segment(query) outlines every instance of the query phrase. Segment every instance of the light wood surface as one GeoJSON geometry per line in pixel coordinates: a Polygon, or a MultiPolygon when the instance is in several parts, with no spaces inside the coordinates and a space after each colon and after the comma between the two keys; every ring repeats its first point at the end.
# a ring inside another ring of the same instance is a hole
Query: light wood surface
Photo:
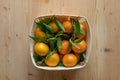
{"type": "Polygon", "coordinates": [[[0,80],[120,80],[120,27],[120,0],[0,0],[0,80]],[[90,57],[89,62],[85,68],[76,70],[68,71],[48,71],[36,69],[33,65],[30,58],[29,45],[29,39],[28,37],[30,29],[32,23],[34,18],[41,15],[46,15],[49,14],[74,14],[83,16],[87,17],[92,29],[92,48],[90,57]]]}

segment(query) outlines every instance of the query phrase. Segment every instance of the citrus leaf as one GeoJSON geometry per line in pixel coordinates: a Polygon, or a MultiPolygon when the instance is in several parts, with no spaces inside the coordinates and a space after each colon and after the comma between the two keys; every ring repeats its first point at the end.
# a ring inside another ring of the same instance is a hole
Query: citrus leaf
{"type": "Polygon", "coordinates": [[[71,20],[73,27],[73,31],[74,29],[73,33],[75,36],[75,37],[80,34],[86,35],[85,34],[84,30],[80,27],[80,22],[78,21],[78,17],[76,20],[72,19],[71,20]]]}
{"type": "Polygon", "coordinates": [[[54,43],[55,45],[55,41],[52,40],[49,42],[51,50],[53,50],[55,46],[54,43]]]}
{"type": "Polygon", "coordinates": [[[50,55],[50,50],[47,55],[44,59],[44,60],[48,58],[50,55]]]}
{"type": "Polygon", "coordinates": [[[62,47],[62,40],[59,36],[59,38],[57,38],[57,47],[59,51],[62,47]]]}
{"type": "Polygon", "coordinates": [[[48,24],[52,21],[51,18],[44,18],[44,19],[40,21],[40,22],[48,24]]]}
{"type": "Polygon", "coordinates": [[[73,32],[77,35],[76,36],[80,34],[80,29],[79,22],[78,24],[76,20],[73,24],[75,32],[73,32]]]}
{"type": "Polygon", "coordinates": [[[80,28],[80,33],[84,35],[85,35],[85,32],[80,26],[81,23],[77,20],[76,22],[76,26],[80,28]]]}
{"type": "Polygon", "coordinates": [[[75,38],[75,34],[73,32],[71,39],[72,40],[76,39],[75,38]]]}
{"type": "Polygon", "coordinates": [[[48,41],[53,41],[57,39],[54,37],[50,38],[49,37],[48,41]]]}
{"type": "Polygon", "coordinates": [[[50,32],[48,33],[53,34],[53,30],[52,30],[51,26],[50,26],[47,24],[43,22],[39,21],[35,21],[35,23],[36,23],[38,28],[46,33],[46,32],[50,32]]]}
{"type": "Polygon", "coordinates": [[[73,30],[73,33],[76,34],[77,28],[76,30],[76,26],[74,22],[72,22],[74,32],[73,30]]]}
{"type": "Polygon", "coordinates": [[[42,61],[35,62],[39,65],[42,65],[43,63],[43,61],[42,61]]]}
{"type": "Polygon", "coordinates": [[[87,58],[85,54],[83,54],[83,55],[84,60],[88,59],[87,58]]]}
{"type": "Polygon", "coordinates": [[[82,54],[81,55],[80,61],[83,61],[87,59],[86,56],[86,54],[84,53],[82,54]]]}
{"type": "Polygon", "coordinates": [[[45,32],[45,30],[44,26],[41,22],[36,20],[35,22],[38,28],[43,31],[45,32]]]}
{"type": "Polygon", "coordinates": [[[47,25],[46,23],[42,23],[47,30],[51,33],[53,33],[53,31],[51,27],[52,26],[47,25]]]}
{"type": "Polygon", "coordinates": [[[47,55],[44,59],[44,60],[47,59],[52,55],[57,52],[55,48],[52,52],[49,51],[47,55]]]}
{"type": "Polygon", "coordinates": [[[60,29],[64,32],[65,32],[65,30],[61,22],[55,17],[54,18],[55,22],[60,29]]]}
{"type": "Polygon", "coordinates": [[[36,42],[39,42],[40,40],[41,39],[35,36],[28,36],[36,42]]]}
{"type": "Polygon", "coordinates": [[[81,42],[84,38],[82,37],[80,38],[75,40],[76,44],[77,43],[81,42]]]}
{"type": "Polygon", "coordinates": [[[79,49],[79,48],[71,39],[69,40],[70,44],[79,49]]]}
{"type": "Polygon", "coordinates": [[[55,37],[57,37],[61,36],[64,32],[63,31],[59,31],[56,35],[55,37]]]}
{"type": "Polygon", "coordinates": [[[49,38],[47,39],[54,37],[54,35],[53,34],[49,34],[49,33],[46,29],[46,38],[49,38]]]}
{"type": "Polygon", "coordinates": [[[62,60],[60,60],[57,66],[64,66],[62,60]]]}
{"type": "Polygon", "coordinates": [[[80,33],[84,35],[85,35],[85,31],[81,28],[80,29],[80,33]]]}
{"type": "Polygon", "coordinates": [[[36,42],[41,42],[48,43],[46,38],[39,38],[35,36],[28,36],[36,42]]]}
{"type": "Polygon", "coordinates": [[[77,20],[75,20],[71,18],[71,20],[73,28],[73,35],[72,35],[75,39],[76,36],[80,34],[80,25],[77,20]]]}
{"type": "Polygon", "coordinates": [[[58,37],[63,37],[61,38],[66,37],[66,38],[70,36],[62,31],[60,31],[55,35],[56,39],[58,37]]]}
{"type": "Polygon", "coordinates": [[[48,44],[51,40],[52,41],[55,43],[57,39],[54,37],[50,38],[48,38],[47,40],[48,44]]]}
{"type": "Polygon", "coordinates": [[[35,53],[34,52],[33,57],[35,61],[36,62],[40,61],[44,58],[40,56],[35,53]]]}
{"type": "Polygon", "coordinates": [[[33,57],[37,65],[43,65],[44,59],[44,57],[40,56],[35,53],[34,52],[33,57]]]}

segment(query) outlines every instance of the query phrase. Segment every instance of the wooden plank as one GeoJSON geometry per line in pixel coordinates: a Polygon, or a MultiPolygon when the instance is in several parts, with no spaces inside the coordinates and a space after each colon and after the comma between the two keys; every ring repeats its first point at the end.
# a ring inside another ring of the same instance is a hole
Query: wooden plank
{"type": "Polygon", "coordinates": [[[1,36],[0,43],[0,49],[1,53],[0,58],[0,80],[39,80],[71,80],[120,80],[120,71],[119,66],[120,68],[120,61],[119,63],[120,57],[120,48],[119,50],[120,44],[120,28],[119,30],[120,22],[119,23],[120,15],[120,4],[119,6],[120,1],[118,0],[0,0],[0,38],[1,36]],[[87,17],[92,29],[92,48],[90,57],[88,65],[85,68],[76,70],[68,71],[50,71],[40,70],[34,67],[31,61],[29,53],[29,39],[28,37],[31,25],[34,18],[41,15],[46,15],[48,14],[72,14],[79,15],[87,17]]]}

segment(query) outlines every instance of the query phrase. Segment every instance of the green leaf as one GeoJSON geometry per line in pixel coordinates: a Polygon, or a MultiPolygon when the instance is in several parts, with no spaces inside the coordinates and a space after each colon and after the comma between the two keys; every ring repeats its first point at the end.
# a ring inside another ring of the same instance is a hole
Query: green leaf
{"type": "Polygon", "coordinates": [[[51,50],[54,50],[56,41],[56,38],[54,37],[50,38],[48,38],[47,41],[49,43],[51,50]]]}
{"type": "Polygon", "coordinates": [[[43,63],[43,61],[42,61],[35,62],[39,65],[42,65],[43,63]]]}
{"type": "Polygon", "coordinates": [[[81,42],[84,38],[82,37],[80,38],[75,40],[76,44],[77,43],[81,42]]]}
{"type": "Polygon", "coordinates": [[[75,38],[77,29],[76,28],[75,24],[73,24],[73,35],[72,33],[73,40],[75,38]]]}
{"type": "Polygon", "coordinates": [[[53,33],[53,31],[51,27],[52,26],[47,25],[46,23],[42,23],[47,30],[51,33],[53,33]]]}
{"type": "Polygon", "coordinates": [[[79,48],[71,39],[69,40],[70,44],[79,49],[79,48]]]}
{"type": "Polygon", "coordinates": [[[54,43],[55,45],[55,41],[52,40],[49,42],[51,50],[53,50],[55,46],[54,43]]]}
{"type": "Polygon", "coordinates": [[[80,24],[75,20],[71,18],[71,20],[73,27],[73,33],[72,37],[74,38],[78,35],[80,34],[80,24]]]}
{"type": "Polygon", "coordinates": [[[73,32],[71,39],[72,40],[76,39],[75,38],[75,34],[73,32]]]}
{"type": "Polygon", "coordinates": [[[85,53],[83,55],[84,60],[86,60],[87,59],[85,53]]]}
{"type": "Polygon", "coordinates": [[[48,24],[52,21],[51,18],[44,18],[44,19],[40,21],[40,22],[48,24]]]}
{"type": "Polygon", "coordinates": [[[74,23],[73,21],[73,24],[74,32],[76,36],[80,34],[80,27],[79,22],[78,24],[76,20],[74,23]]]}
{"type": "Polygon", "coordinates": [[[71,20],[73,27],[73,31],[74,29],[73,33],[75,36],[75,37],[80,34],[86,35],[85,34],[84,30],[80,27],[80,23],[79,22],[77,18],[77,20],[71,19],[71,20]]]}
{"type": "Polygon", "coordinates": [[[63,31],[59,31],[56,35],[55,37],[58,37],[62,35],[63,34],[65,33],[63,31]]]}
{"type": "Polygon", "coordinates": [[[47,55],[44,59],[44,60],[48,58],[50,55],[50,50],[47,55]]]}
{"type": "Polygon", "coordinates": [[[59,36],[59,38],[57,38],[57,47],[59,51],[62,47],[62,40],[59,36]]]}
{"type": "Polygon", "coordinates": [[[47,41],[48,43],[52,41],[55,43],[56,42],[56,38],[54,37],[50,38],[48,38],[47,41]]]}
{"type": "Polygon", "coordinates": [[[64,26],[62,24],[55,16],[54,18],[55,22],[60,29],[64,32],[65,32],[64,26]]]}
{"type": "Polygon", "coordinates": [[[44,58],[40,56],[35,53],[34,52],[33,57],[35,61],[36,62],[40,61],[44,58]]]}
{"type": "Polygon", "coordinates": [[[81,55],[80,61],[83,61],[87,59],[86,56],[86,54],[84,53],[82,54],[81,55]]]}
{"type": "Polygon", "coordinates": [[[36,42],[39,42],[40,40],[41,39],[35,36],[28,36],[36,42]]]}
{"type": "Polygon", "coordinates": [[[85,35],[85,31],[81,28],[80,29],[80,33],[84,35],[85,35]]]}
{"type": "MultiPolygon", "coordinates": [[[[84,18],[83,18],[78,21],[77,19],[77,23],[81,24],[86,21],[84,18]]],[[[80,33],[84,35],[85,35],[85,31],[80,27],[80,33]]]]}
{"type": "Polygon", "coordinates": [[[36,19],[35,23],[36,23],[38,28],[46,33],[47,32],[49,32],[49,34],[53,34],[53,30],[52,30],[51,26],[50,26],[47,24],[41,21],[37,21],[36,19]]]}
{"type": "Polygon", "coordinates": [[[48,41],[44,38],[39,38],[35,36],[28,36],[36,42],[43,42],[48,43],[45,41],[48,41]]]}
{"type": "Polygon", "coordinates": [[[50,38],[49,37],[48,41],[53,41],[57,39],[54,37],[50,38]]]}
{"type": "Polygon", "coordinates": [[[47,39],[54,37],[54,35],[49,33],[46,29],[46,38],[49,38],[47,39]]]}
{"type": "Polygon", "coordinates": [[[45,32],[45,30],[44,26],[41,22],[36,20],[35,22],[38,28],[43,31],[45,32]]]}
{"type": "Polygon", "coordinates": [[[57,38],[58,37],[67,37],[69,36],[62,31],[59,31],[56,35],[55,37],[57,38]]]}
{"type": "Polygon", "coordinates": [[[61,59],[57,66],[64,66],[62,61],[61,59]]]}
{"type": "Polygon", "coordinates": [[[55,48],[51,53],[50,50],[45,58],[46,59],[50,57],[52,55],[57,52],[55,48]]]}
{"type": "Polygon", "coordinates": [[[54,50],[53,50],[51,55],[55,54],[57,51],[55,48],[54,50]]]}

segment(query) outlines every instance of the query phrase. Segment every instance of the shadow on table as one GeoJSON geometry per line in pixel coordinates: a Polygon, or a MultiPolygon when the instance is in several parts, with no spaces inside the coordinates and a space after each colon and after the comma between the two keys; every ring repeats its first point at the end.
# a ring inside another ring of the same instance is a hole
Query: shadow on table
{"type": "Polygon", "coordinates": [[[73,70],[67,71],[61,70],[63,71],[52,71],[42,70],[34,68],[33,72],[30,74],[31,73],[28,74],[30,78],[28,79],[31,80],[76,80],[83,79],[84,80],[85,79],[86,80],[86,77],[88,74],[85,73],[87,72],[87,67],[85,67],[85,68],[73,70]],[[84,75],[86,74],[86,76],[84,75]]]}

